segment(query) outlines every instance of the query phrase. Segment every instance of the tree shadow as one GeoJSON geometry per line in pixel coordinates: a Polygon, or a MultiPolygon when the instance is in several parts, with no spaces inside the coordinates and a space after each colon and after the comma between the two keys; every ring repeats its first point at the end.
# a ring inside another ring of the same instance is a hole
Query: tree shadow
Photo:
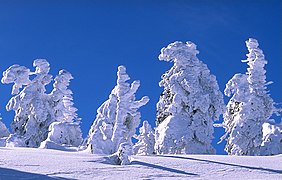
{"type": "Polygon", "coordinates": [[[175,169],[162,166],[148,163],[139,161],[133,160],[130,165],[140,165],[153,168],[162,170],[170,172],[175,173],[186,175],[193,176],[200,176],[197,174],[191,173],[180,170],[175,169]]]}
{"type": "Polygon", "coordinates": [[[49,180],[69,180],[68,178],[56,177],[51,177],[46,175],[33,173],[21,171],[13,169],[4,168],[0,167],[0,180],[12,180],[19,179],[17,180],[32,179],[49,180]]]}
{"type": "Polygon", "coordinates": [[[281,174],[282,172],[282,170],[271,169],[267,168],[257,167],[241,165],[228,163],[215,161],[209,160],[200,159],[187,157],[175,156],[170,156],[162,155],[157,157],[166,157],[175,158],[191,160],[196,161],[206,162],[211,163],[224,165],[243,168],[254,170],[267,171],[268,171],[268,172],[281,174]]]}

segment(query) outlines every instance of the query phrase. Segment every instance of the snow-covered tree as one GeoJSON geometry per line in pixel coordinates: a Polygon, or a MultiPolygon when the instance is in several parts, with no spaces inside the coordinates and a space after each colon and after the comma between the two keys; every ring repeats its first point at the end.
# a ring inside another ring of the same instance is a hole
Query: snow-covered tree
{"type": "Polygon", "coordinates": [[[132,145],[132,141],[131,139],[135,133],[138,126],[139,126],[141,114],[137,111],[141,106],[145,105],[149,100],[148,96],[143,97],[140,101],[136,101],[135,94],[138,89],[140,85],[140,81],[134,81],[131,85],[127,82],[130,78],[126,73],[126,68],[123,66],[119,66],[117,74],[118,78],[117,80],[117,84],[111,93],[108,100],[102,104],[100,108],[97,111],[97,116],[89,132],[87,139],[87,143],[88,149],[90,149],[92,153],[96,153],[111,154],[118,151],[120,144],[125,143],[132,145]]]}
{"type": "Polygon", "coordinates": [[[273,155],[282,154],[282,127],[280,123],[280,125],[276,125],[274,121],[273,124],[268,123],[264,123],[262,128],[263,134],[263,141],[261,147],[261,155],[273,155]]]}
{"type": "Polygon", "coordinates": [[[140,134],[135,138],[139,141],[133,146],[133,154],[140,155],[150,155],[154,154],[154,150],[155,140],[154,132],[151,127],[148,121],[143,121],[143,125],[142,126],[139,130],[139,132],[140,134]]]}
{"type": "Polygon", "coordinates": [[[53,122],[49,127],[49,131],[47,139],[41,143],[40,148],[52,149],[65,150],[72,147],[77,147],[81,145],[82,139],[82,133],[78,122],[53,122]]]}
{"type": "Polygon", "coordinates": [[[118,74],[117,85],[115,90],[118,98],[116,116],[113,132],[112,141],[116,150],[118,149],[121,143],[128,143],[132,145],[131,138],[135,135],[136,129],[140,123],[141,114],[138,109],[148,103],[149,99],[147,96],[142,97],[142,100],[136,101],[135,95],[140,85],[140,81],[134,81],[131,85],[127,81],[130,79],[126,72],[126,68],[123,66],[119,66],[117,76],[118,74]]]}
{"type": "Polygon", "coordinates": [[[0,138],[7,137],[8,137],[10,133],[6,126],[2,121],[2,118],[0,113],[0,138]]]}
{"type": "Polygon", "coordinates": [[[49,130],[48,137],[40,146],[42,148],[57,148],[57,146],[76,146],[76,147],[80,145],[82,141],[82,135],[79,123],[79,120],[76,113],[77,109],[73,107],[73,102],[72,91],[68,88],[70,80],[73,79],[72,75],[68,71],[64,70],[60,70],[58,75],[55,77],[55,81],[53,85],[53,89],[49,96],[48,100],[50,104],[52,112],[56,122],[54,122],[49,126],[49,130]]]}
{"type": "Polygon", "coordinates": [[[113,133],[113,129],[116,117],[116,113],[117,103],[118,100],[116,94],[115,96],[114,91],[113,90],[109,96],[109,99],[102,104],[97,110],[97,114],[92,126],[91,127],[89,131],[87,139],[86,138],[87,148],[94,154],[112,154],[113,152],[113,147],[111,139],[113,133]]]}
{"type": "Polygon", "coordinates": [[[55,81],[53,85],[53,89],[49,96],[50,96],[50,100],[51,106],[54,112],[54,114],[56,121],[63,122],[72,122],[77,119],[77,115],[76,113],[77,109],[73,106],[73,101],[72,92],[68,87],[71,79],[72,80],[73,79],[72,74],[65,70],[60,70],[58,75],[54,78],[55,81]]]}
{"type": "Polygon", "coordinates": [[[2,83],[14,83],[13,87],[12,94],[16,94],[9,101],[6,107],[7,110],[15,110],[15,115],[14,120],[11,125],[13,134],[7,139],[7,143],[11,146],[17,146],[38,147],[42,141],[43,141],[47,138],[48,130],[49,125],[52,123],[52,117],[47,99],[49,98],[45,92],[45,86],[51,82],[52,76],[48,74],[50,69],[49,64],[45,59],[35,59],[33,65],[36,69],[35,72],[30,72],[30,70],[25,67],[17,65],[14,65],[8,68],[3,74],[2,83]],[[29,76],[34,74],[36,76],[30,82],[29,76]],[[25,86],[19,93],[19,90],[24,84],[25,86]]]}
{"type": "Polygon", "coordinates": [[[195,44],[191,42],[183,43],[177,41],[162,49],[158,59],[164,61],[173,62],[174,64],[172,68],[162,75],[162,79],[159,84],[164,90],[157,104],[157,113],[156,122],[157,126],[156,131],[156,140],[155,149],[158,154],[176,153],[197,154],[214,154],[215,150],[211,145],[214,130],[213,125],[213,120],[217,120],[224,110],[223,96],[219,89],[215,76],[211,75],[207,65],[200,61],[196,56],[199,52],[196,48],[195,44]]]}
{"type": "Polygon", "coordinates": [[[246,62],[249,66],[248,70],[246,74],[237,74],[226,84],[225,94],[230,97],[232,95],[227,107],[224,117],[223,127],[224,127],[227,133],[221,139],[227,139],[227,143],[225,149],[226,152],[231,155],[261,155],[260,150],[263,138],[262,128],[264,123],[268,122],[271,116],[276,110],[274,103],[267,90],[266,91],[266,86],[271,83],[266,83],[266,72],[264,67],[267,63],[264,57],[263,51],[259,49],[257,40],[250,38],[246,43],[249,52],[247,55],[248,59],[241,62],[246,62]]]}
{"type": "Polygon", "coordinates": [[[0,147],[5,147],[6,145],[6,140],[10,134],[10,133],[6,126],[2,121],[1,114],[0,115],[0,147]]]}

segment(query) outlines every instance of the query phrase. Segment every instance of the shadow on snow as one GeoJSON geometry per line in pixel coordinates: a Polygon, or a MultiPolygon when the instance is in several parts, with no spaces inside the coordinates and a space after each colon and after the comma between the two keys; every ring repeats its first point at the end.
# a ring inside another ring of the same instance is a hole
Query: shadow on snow
{"type": "Polygon", "coordinates": [[[148,163],[134,160],[135,161],[132,161],[130,165],[140,165],[153,168],[166,171],[170,172],[175,173],[186,175],[195,176],[199,176],[198,174],[190,173],[180,170],[175,169],[162,166],[148,163]]]}
{"type": "Polygon", "coordinates": [[[174,158],[185,159],[189,160],[205,162],[210,163],[225,165],[230,166],[244,168],[253,170],[268,171],[268,172],[281,174],[282,172],[282,170],[271,169],[267,168],[257,167],[247,166],[243,165],[233,164],[222,162],[215,161],[209,160],[200,159],[187,157],[175,156],[170,156],[162,155],[157,157],[167,157],[174,158]]]}
{"type": "MultiPolygon", "coordinates": [[[[135,165],[139,165],[148,167],[157,169],[170,172],[172,173],[176,173],[184,175],[195,176],[200,176],[197,174],[191,173],[180,170],[175,169],[162,166],[154,164],[152,164],[148,163],[135,160],[131,161],[130,165],[127,166],[135,165]]],[[[100,161],[87,161],[90,162],[98,162],[111,165],[118,166],[114,164],[108,159],[110,158],[106,157],[105,156],[104,161],[98,160],[100,161]]],[[[123,166],[117,165],[121,167],[123,166]]]]}
{"type": "Polygon", "coordinates": [[[21,171],[12,169],[4,168],[0,167],[0,180],[4,180],[27,179],[32,179],[49,180],[70,180],[66,178],[56,177],[50,177],[46,175],[33,173],[21,171]]]}

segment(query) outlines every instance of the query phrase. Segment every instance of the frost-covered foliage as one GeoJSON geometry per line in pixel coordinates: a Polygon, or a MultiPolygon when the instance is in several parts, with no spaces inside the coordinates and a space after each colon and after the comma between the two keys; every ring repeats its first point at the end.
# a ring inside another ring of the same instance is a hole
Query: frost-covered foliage
{"type": "Polygon", "coordinates": [[[0,138],[7,137],[8,137],[10,133],[6,126],[2,121],[2,118],[0,113],[0,138]]]}
{"type": "Polygon", "coordinates": [[[49,101],[51,106],[52,112],[56,122],[53,122],[49,127],[49,131],[47,139],[41,143],[40,147],[43,148],[57,149],[57,146],[72,146],[77,147],[81,144],[82,140],[82,134],[76,112],[78,110],[73,107],[73,102],[72,91],[68,89],[69,83],[71,79],[73,79],[72,75],[68,71],[64,70],[60,70],[58,75],[56,76],[53,90],[49,96],[49,101]]]}
{"type": "Polygon", "coordinates": [[[199,52],[196,48],[195,44],[191,42],[183,43],[177,41],[162,49],[158,59],[166,61],[175,63],[172,68],[164,74],[162,75],[162,79],[159,83],[160,87],[164,87],[164,91],[161,95],[158,103],[157,104],[157,115],[156,122],[157,126],[156,131],[156,142],[155,149],[158,154],[176,153],[199,154],[215,154],[215,149],[210,145],[213,138],[213,120],[217,120],[224,110],[223,96],[219,89],[215,76],[211,75],[207,65],[200,61],[196,56],[199,52]]]}
{"type": "Polygon", "coordinates": [[[145,105],[149,100],[148,96],[143,97],[140,101],[136,101],[135,94],[138,89],[140,85],[140,81],[134,81],[131,85],[127,82],[130,78],[126,73],[126,68],[123,66],[119,66],[117,74],[118,78],[117,80],[117,84],[110,94],[109,99],[105,102],[98,108],[97,112],[97,116],[90,130],[86,141],[88,149],[93,153],[110,154],[117,152],[120,144],[125,143],[132,145],[131,139],[135,133],[136,129],[139,125],[141,116],[138,110],[141,106],[145,105]]]}
{"type": "Polygon", "coordinates": [[[2,83],[14,83],[13,87],[12,94],[16,94],[9,101],[6,107],[8,111],[12,110],[15,111],[15,116],[11,126],[12,126],[12,135],[7,139],[7,143],[17,145],[31,147],[38,147],[42,141],[47,138],[48,128],[53,121],[49,107],[47,94],[45,94],[45,86],[51,82],[52,76],[48,74],[50,69],[49,64],[45,59],[38,59],[34,61],[33,66],[36,67],[35,72],[30,72],[30,70],[25,67],[17,65],[14,65],[8,68],[3,74],[2,83]],[[29,76],[35,74],[35,78],[30,81],[29,76]],[[25,86],[19,93],[19,90],[24,84],[25,86]],[[21,142],[13,142],[17,139],[21,142]]]}
{"type": "Polygon", "coordinates": [[[278,125],[268,123],[264,123],[262,127],[263,136],[263,140],[261,150],[261,155],[271,155],[282,154],[282,128],[280,123],[280,126],[278,125]]]}
{"type": "Polygon", "coordinates": [[[272,99],[265,88],[269,83],[266,82],[266,72],[264,67],[267,63],[264,57],[262,50],[258,48],[258,42],[254,39],[249,39],[246,43],[249,52],[247,60],[243,60],[242,62],[246,62],[249,66],[248,70],[246,74],[237,74],[226,84],[225,94],[229,96],[233,95],[228,104],[227,109],[224,115],[224,119],[223,126],[226,132],[222,139],[227,139],[227,143],[225,149],[226,152],[231,155],[260,155],[261,147],[263,136],[262,128],[264,123],[269,121],[269,119],[276,110],[272,99]]]}
{"type": "Polygon", "coordinates": [[[151,127],[148,121],[143,121],[143,125],[142,126],[139,130],[140,134],[135,138],[139,141],[133,146],[133,154],[138,155],[150,155],[154,154],[155,137],[154,132],[151,127]]]}

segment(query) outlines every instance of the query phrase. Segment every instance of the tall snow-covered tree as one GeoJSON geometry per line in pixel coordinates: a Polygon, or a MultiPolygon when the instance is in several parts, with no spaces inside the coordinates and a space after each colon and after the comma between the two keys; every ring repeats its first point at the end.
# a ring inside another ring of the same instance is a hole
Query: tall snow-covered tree
{"type": "Polygon", "coordinates": [[[100,108],[97,111],[97,116],[89,132],[87,140],[86,139],[88,148],[94,153],[113,154],[111,153],[117,152],[119,148],[122,143],[126,143],[132,145],[131,139],[135,133],[138,126],[139,126],[141,114],[137,111],[141,106],[145,105],[150,99],[146,96],[141,99],[142,100],[136,101],[135,94],[138,89],[140,85],[140,81],[135,81],[130,85],[127,81],[130,79],[126,72],[126,68],[123,66],[119,66],[117,74],[117,84],[111,93],[108,100],[102,104],[100,108]]]}
{"type": "Polygon", "coordinates": [[[162,49],[158,60],[173,62],[174,64],[172,68],[162,75],[162,79],[159,84],[164,90],[157,104],[157,113],[156,122],[157,126],[156,131],[156,140],[155,149],[158,154],[178,153],[195,154],[214,154],[215,150],[211,145],[214,130],[213,127],[213,120],[217,120],[224,110],[223,96],[219,89],[215,76],[211,75],[207,65],[200,61],[196,56],[199,52],[196,48],[195,44],[191,42],[183,43],[177,41],[162,49]]]}
{"type": "Polygon", "coordinates": [[[77,109],[73,106],[73,102],[72,91],[68,87],[71,79],[73,79],[72,75],[68,71],[64,70],[60,70],[58,75],[55,77],[52,91],[49,95],[49,99],[48,99],[55,121],[49,127],[49,131],[47,139],[41,143],[40,148],[56,148],[59,146],[76,146],[76,147],[80,145],[82,141],[82,135],[79,123],[80,123],[76,113],[77,109]]]}
{"type": "Polygon", "coordinates": [[[139,134],[140,133],[136,138],[138,141],[133,147],[133,154],[140,155],[150,155],[154,154],[155,137],[154,132],[152,129],[152,128],[148,122],[149,121],[143,121],[143,125],[142,126],[139,130],[139,134]]]}
{"type": "Polygon", "coordinates": [[[87,147],[93,154],[109,154],[113,153],[113,147],[111,139],[113,133],[113,129],[116,117],[116,113],[117,103],[118,100],[116,94],[115,96],[114,91],[113,90],[109,96],[109,99],[102,104],[97,110],[97,113],[96,118],[93,123],[93,124],[90,129],[88,135],[86,139],[87,147]]]}
{"type": "Polygon", "coordinates": [[[13,87],[12,94],[16,94],[9,101],[6,107],[7,110],[15,110],[15,115],[14,120],[11,125],[13,134],[7,139],[7,143],[11,146],[17,146],[38,147],[42,141],[43,141],[47,138],[48,130],[49,125],[52,123],[52,117],[47,99],[49,98],[45,92],[46,91],[45,86],[51,82],[52,76],[48,74],[50,69],[49,64],[45,59],[35,59],[33,65],[36,69],[35,72],[30,72],[30,70],[25,67],[17,65],[14,65],[8,68],[3,74],[2,83],[14,83],[13,87]],[[30,82],[29,76],[33,74],[36,76],[30,82]],[[19,90],[24,84],[25,86],[19,93],[19,90]]]}
{"type": "Polygon", "coordinates": [[[132,145],[131,139],[135,133],[137,128],[140,123],[141,114],[138,109],[148,103],[149,99],[146,95],[140,100],[136,100],[135,95],[140,85],[140,81],[134,81],[131,85],[127,81],[130,79],[126,72],[126,68],[123,66],[119,66],[117,76],[118,76],[116,89],[115,89],[118,99],[117,105],[116,118],[113,131],[112,142],[114,143],[115,151],[117,151],[121,143],[128,143],[132,145]]]}
{"type": "Polygon", "coordinates": [[[227,132],[221,139],[227,139],[227,143],[225,149],[226,152],[231,155],[261,155],[261,146],[263,137],[262,128],[264,123],[268,122],[271,116],[276,110],[274,103],[267,90],[266,91],[266,86],[271,83],[266,83],[266,78],[264,66],[267,64],[263,52],[259,47],[257,40],[250,38],[246,43],[249,52],[247,55],[248,59],[241,62],[246,62],[249,66],[246,74],[237,74],[226,84],[225,95],[229,96],[233,95],[228,103],[226,113],[225,111],[223,126],[227,132]]]}

